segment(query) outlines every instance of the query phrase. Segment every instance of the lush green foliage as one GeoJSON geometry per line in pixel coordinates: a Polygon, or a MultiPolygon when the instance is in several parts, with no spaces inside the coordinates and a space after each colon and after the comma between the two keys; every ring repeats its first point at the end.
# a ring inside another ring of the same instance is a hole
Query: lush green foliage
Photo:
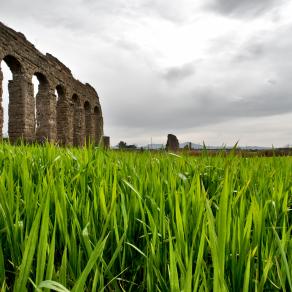
{"type": "Polygon", "coordinates": [[[1,145],[0,150],[0,287],[4,291],[48,290],[63,291],[244,291],[292,290],[292,241],[291,237],[292,215],[292,158],[242,158],[231,155],[227,157],[184,157],[163,153],[148,153],[104,152],[95,148],[81,149],[60,149],[53,146],[18,146],[1,145]]]}

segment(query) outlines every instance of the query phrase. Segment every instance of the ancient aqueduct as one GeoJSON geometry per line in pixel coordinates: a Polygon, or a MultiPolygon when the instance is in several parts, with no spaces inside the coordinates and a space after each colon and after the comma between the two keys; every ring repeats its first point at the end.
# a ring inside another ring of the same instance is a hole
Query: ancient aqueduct
{"type": "MultiPolygon", "coordinates": [[[[88,84],[84,84],[74,78],[70,70],[56,58],[48,53],[44,55],[35,48],[34,45],[27,41],[24,35],[9,28],[0,22],[0,62],[5,61],[12,73],[13,78],[9,81],[8,88],[9,95],[8,120],[8,131],[9,139],[13,142],[19,139],[23,139],[27,141],[42,141],[46,140],[58,143],[62,145],[71,145],[80,146],[85,144],[89,141],[96,144],[100,143],[103,133],[103,118],[98,96],[94,88],[88,84]],[[38,92],[34,98],[34,87],[32,81],[32,76],[36,76],[39,82],[38,92]]],[[[0,66],[0,129],[3,128],[2,86],[3,74],[0,66]]],[[[1,139],[2,137],[2,130],[0,130],[1,139]]]]}

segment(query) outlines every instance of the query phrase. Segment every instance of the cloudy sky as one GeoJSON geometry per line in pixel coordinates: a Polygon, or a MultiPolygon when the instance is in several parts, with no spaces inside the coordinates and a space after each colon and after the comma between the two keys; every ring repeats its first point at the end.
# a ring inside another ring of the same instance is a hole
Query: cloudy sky
{"type": "Polygon", "coordinates": [[[233,144],[239,140],[239,145],[281,146],[292,143],[292,1],[284,0],[83,0],[13,0],[7,1],[1,0],[0,21],[24,34],[42,53],[49,52],[58,58],[71,69],[74,76],[82,81],[91,83],[97,89],[102,106],[105,125],[105,134],[111,136],[111,144],[117,144],[120,140],[141,145],[149,143],[165,143],[167,133],[175,133],[181,142],[188,141],[210,145],[233,144]]]}

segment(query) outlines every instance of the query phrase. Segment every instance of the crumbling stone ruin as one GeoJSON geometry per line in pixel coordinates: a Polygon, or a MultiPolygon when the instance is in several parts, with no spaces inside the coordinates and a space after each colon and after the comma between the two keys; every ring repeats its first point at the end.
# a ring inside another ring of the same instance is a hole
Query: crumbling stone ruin
{"type": "MultiPolygon", "coordinates": [[[[56,58],[48,53],[44,55],[40,52],[27,40],[23,34],[15,31],[0,22],[0,62],[3,60],[8,66],[12,73],[13,79],[9,81],[8,90],[9,94],[8,123],[8,130],[9,140],[13,142],[19,139],[23,139],[26,141],[42,141],[46,140],[59,143],[61,145],[73,145],[78,146],[83,145],[90,141],[97,144],[100,143],[103,133],[103,118],[99,98],[94,88],[87,83],[84,84],[74,78],[70,70],[56,58]],[[36,76],[39,82],[38,91],[34,99],[34,89],[32,81],[32,76],[36,76]]],[[[3,74],[0,67],[0,129],[3,128],[2,85],[3,74]]],[[[0,130],[0,138],[4,137],[2,131],[0,130]]]]}
{"type": "Polygon", "coordinates": [[[171,151],[177,151],[179,148],[179,142],[176,136],[172,134],[168,134],[166,148],[166,150],[171,151]]]}
{"type": "Polygon", "coordinates": [[[110,147],[110,137],[108,136],[103,136],[102,145],[104,149],[109,149],[110,147]]]}

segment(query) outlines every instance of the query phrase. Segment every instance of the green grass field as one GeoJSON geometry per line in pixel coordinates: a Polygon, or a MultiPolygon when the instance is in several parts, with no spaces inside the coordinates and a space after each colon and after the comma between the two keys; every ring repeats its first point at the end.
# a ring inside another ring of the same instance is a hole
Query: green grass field
{"type": "Polygon", "coordinates": [[[292,157],[242,158],[233,155],[210,157],[206,155],[199,157],[178,156],[165,153],[148,153],[104,152],[95,148],[81,149],[62,149],[52,146],[18,146],[0,145],[0,291],[7,291],[120,291],[292,291],[292,157]]]}

